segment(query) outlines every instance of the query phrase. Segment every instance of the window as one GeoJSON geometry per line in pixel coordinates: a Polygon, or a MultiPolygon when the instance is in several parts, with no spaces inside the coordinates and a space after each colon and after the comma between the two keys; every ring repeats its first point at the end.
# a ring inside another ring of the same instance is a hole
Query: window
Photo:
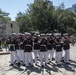
{"type": "Polygon", "coordinates": [[[11,24],[11,28],[13,28],[13,24],[11,24]]]}

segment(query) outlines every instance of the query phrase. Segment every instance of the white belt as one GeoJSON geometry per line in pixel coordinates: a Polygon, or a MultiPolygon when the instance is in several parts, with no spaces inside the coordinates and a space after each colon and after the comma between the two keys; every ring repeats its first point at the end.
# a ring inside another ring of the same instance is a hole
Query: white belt
{"type": "Polygon", "coordinates": [[[49,44],[47,45],[51,45],[53,44],[49,44]]]}
{"type": "Polygon", "coordinates": [[[15,44],[11,44],[11,46],[15,46],[15,44]]]}
{"type": "Polygon", "coordinates": [[[35,43],[33,44],[37,44],[39,43],[35,43]]]}
{"type": "Polygon", "coordinates": [[[58,46],[62,46],[60,45],[55,45],[58,46]]]}
{"type": "Polygon", "coordinates": [[[43,46],[47,46],[45,45],[40,45],[43,46]]]}
{"type": "Polygon", "coordinates": [[[27,46],[32,46],[30,45],[24,45],[27,46]]]}

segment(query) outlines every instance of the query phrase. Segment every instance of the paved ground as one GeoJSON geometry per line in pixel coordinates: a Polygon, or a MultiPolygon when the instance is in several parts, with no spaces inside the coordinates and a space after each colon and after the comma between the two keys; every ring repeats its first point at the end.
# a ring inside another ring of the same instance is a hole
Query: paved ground
{"type": "MultiPolygon", "coordinates": [[[[55,61],[51,61],[53,62],[43,68],[42,68],[38,65],[39,66],[35,66],[30,68],[31,67],[27,68],[23,66],[17,66],[19,67],[15,66],[13,67],[8,65],[10,65],[10,55],[9,54],[7,55],[0,55],[0,75],[76,75],[76,44],[75,46],[71,46],[70,55],[71,53],[71,61],[69,65],[65,65],[63,62],[62,67],[60,67],[56,66],[56,65],[55,61]]],[[[3,51],[5,51],[4,49],[3,51]]]]}

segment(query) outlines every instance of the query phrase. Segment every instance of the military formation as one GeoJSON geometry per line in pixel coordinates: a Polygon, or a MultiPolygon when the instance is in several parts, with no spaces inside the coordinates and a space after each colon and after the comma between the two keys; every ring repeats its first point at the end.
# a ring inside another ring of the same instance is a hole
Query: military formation
{"type": "Polygon", "coordinates": [[[33,36],[29,33],[27,32],[23,34],[22,33],[16,34],[12,34],[12,38],[11,36],[9,39],[10,48],[9,46],[10,56],[11,64],[9,65],[13,66],[15,64],[18,66],[21,64],[27,67],[33,67],[33,66],[38,64],[38,61],[40,61],[40,66],[43,67],[48,64],[52,62],[50,61],[53,61],[54,60],[58,66],[61,66],[62,64],[62,62],[66,64],[70,64],[70,44],[71,42],[69,38],[67,33],[65,33],[62,35],[59,33],[48,33],[44,34],[43,32],[43,34],[35,33],[33,36]]]}

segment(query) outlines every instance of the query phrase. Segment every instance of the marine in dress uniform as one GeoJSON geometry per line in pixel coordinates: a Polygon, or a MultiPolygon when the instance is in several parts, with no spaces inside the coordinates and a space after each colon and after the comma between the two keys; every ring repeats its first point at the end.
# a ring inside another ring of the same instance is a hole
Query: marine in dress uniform
{"type": "Polygon", "coordinates": [[[18,36],[16,43],[16,47],[15,45],[16,48],[18,59],[17,58],[18,64],[19,66],[21,61],[21,56],[20,45],[20,38],[18,36]]]}
{"type": "Polygon", "coordinates": [[[23,65],[24,63],[24,45],[23,34],[21,33],[19,33],[17,39],[16,43],[16,47],[18,59],[18,64],[22,63],[23,65]]]}
{"type": "Polygon", "coordinates": [[[24,65],[24,45],[25,47],[24,40],[24,34],[20,33],[19,38],[19,50],[18,51],[20,60],[24,65]]]}
{"type": "Polygon", "coordinates": [[[20,45],[20,49],[21,55],[20,53],[21,57],[20,55],[21,59],[21,60],[23,63],[23,65],[25,60],[24,57],[24,53],[25,55],[24,50],[25,44],[24,43],[24,39],[22,38],[20,45]]]}
{"type": "Polygon", "coordinates": [[[24,39],[25,46],[24,50],[25,54],[25,64],[27,68],[29,65],[33,66],[33,61],[32,52],[32,48],[33,42],[31,36],[31,34],[29,33],[25,33],[25,41],[24,39]]]}
{"type": "Polygon", "coordinates": [[[16,60],[18,66],[19,64],[20,66],[20,60],[19,55],[18,51],[19,53],[19,39],[18,36],[15,42],[15,47],[17,54],[17,62],[16,60]]]}
{"type": "Polygon", "coordinates": [[[5,46],[7,52],[9,49],[10,40],[8,36],[5,40],[4,44],[5,42],[5,46]]]}
{"type": "Polygon", "coordinates": [[[17,59],[17,55],[15,47],[15,38],[12,38],[10,44],[10,49],[9,47],[10,52],[11,64],[12,65],[14,65],[14,63],[17,59]]]}
{"type": "Polygon", "coordinates": [[[67,33],[64,34],[63,46],[64,52],[65,50],[64,61],[67,65],[68,64],[71,62],[69,62],[70,56],[70,41],[67,33]]]}
{"type": "Polygon", "coordinates": [[[39,36],[37,35],[35,35],[34,42],[34,53],[35,63],[37,66],[37,57],[40,58],[40,47],[39,36]]]}
{"type": "Polygon", "coordinates": [[[45,66],[48,62],[47,51],[47,40],[45,38],[45,34],[41,34],[41,38],[40,45],[40,58],[41,66],[43,67],[44,66],[43,62],[43,58],[44,56],[45,66]]]}
{"type": "Polygon", "coordinates": [[[56,57],[56,53],[55,42],[54,43],[55,37],[55,33],[52,33],[51,37],[52,45],[52,60],[53,60],[57,59],[54,57],[56,57]]]}
{"type": "Polygon", "coordinates": [[[51,35],[53,34],[46,34],[47,38],[47,52],[48,58],[50,59],[49,63],[52,59],[52,40],[51,35]],[[49,56],[50,54],[50,58],[49,56]]]}
{"type": "Polygon", "coordinates": [[[56,49],[56,59],[57,65],[61,66],[59,65],[61,65],[60,60],[61,62],[62,54],[61,56],[62,52],[62,45],[60,37],[60,35],[62,34],[58,33],[57,32],[55,41],[56,49]]]}

